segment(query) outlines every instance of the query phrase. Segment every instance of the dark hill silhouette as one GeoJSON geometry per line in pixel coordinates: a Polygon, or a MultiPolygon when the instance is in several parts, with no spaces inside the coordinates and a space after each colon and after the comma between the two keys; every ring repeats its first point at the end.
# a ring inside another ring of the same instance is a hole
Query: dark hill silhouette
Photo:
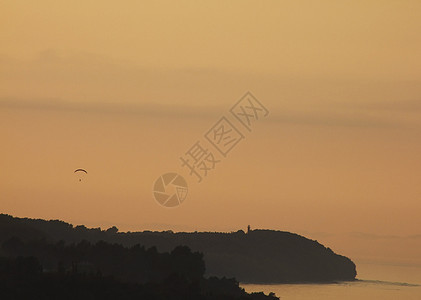
{"type": "MultiPolygon", "coordinates": [[[[0,257],[0,299],[12,299],[16,300],[39,299],[86,300],[94,299],[103,300],[128,299],[169,300],[190,299],[213,300],[225,299],[230,300],[280,300],[272,293],[266,295],[262,293],[246,293],[234,279],[218,278],[212,277],[208,279],[201,277],[193,280],[176,272],[159,281],[153,280],[142,283],[131,280],[127,281],[116,278],[112,275],[104,276],[101,271],[93,272],[78,270],[74,266],[69,272],[59,267],[59,270],[45,272],[42,265],[37,258],[32,256],[28,257],[16,256],[18,257],[0,257]]],[[[74,249],[66,249],[66,247],[58,247],[56,252],[74,253],[74,249]]],[[[20,241],[22,246],[29,252],[34,247],[29,247],[20,241]]],[[[150,270],[160,271],[156,266],[150,270]]],[[[155,257],[155,263],[162,260],[155,257]]],[[[103,247],[104,245],[97,245],[93,247],[103,247]]],[[[79,254],[85,252],[79,250],[79,254]]]]}
{"type": "Polygon", "coordinates": [[[106,276],[112,276],[124,282],[142,283],[153,282],[161,282],[167,278],[173,276],[182,278],[189,282],[200,281],[206,271],[202,253],[192,251],[186,246],[178,246],[171,251],[161,253],[154,247],[147,249],[143,246],[137,245],[130,247],[125,247],[119,244],[113,244],[102,241],[93,244],[84,240],[75,244],[66,244],[62,241],[54,243],[50,243],[45,240],[36,240],[24,242],[15,237],[3,242],[1,246],[2,253],[6,257],[36,257],[46,272],[56,272],[91,273],[95,274],[99,272],[106,276]]]}
{"type": "Polygon", "coordinates": [[[137,244],[147,247],[155,246],[159,251],[170,251],[179,245],[186,245],[194,251],[203,252],[206,265],[206,276],[235,277],[241,282],[260,283],[318,282],[328,282],[344,280],[354,280],[356,276],[356,266],[349,258],[336,254],[330,249],[317,242],[295,234],[287,232],[267,230],[253,230],[247,233],[241,230],[236,232],[228,233],[197,232],[193,233],[153,232],[149,231],[121,233],[114,227],[104,231],[99,228],[89,229],[84,226],[75,226],[58,220],[50,221],[14,217],[2,214],[0,218],[0,242],[16,236],[25,241],[42,238],[54,242],[63,240],[69,243],[84,240],[95,243],[101,240],[130,247],[137,244]]]}

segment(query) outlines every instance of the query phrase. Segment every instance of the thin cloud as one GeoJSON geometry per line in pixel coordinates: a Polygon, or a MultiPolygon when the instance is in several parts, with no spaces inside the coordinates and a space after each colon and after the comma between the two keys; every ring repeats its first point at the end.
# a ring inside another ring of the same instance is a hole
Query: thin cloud
{"type": "MultiPolygon", "coordinates": [[[[215,119],[219,117],[223,114],[227,114],[230,107],[214,106],[170,105],[151,103],[140,104],[126,103],[111,103],[87,102],[83,103],[77,102],[67,102],[60,99],[34,99],[30,100],[26,99],[0,98],[0,108],[5,108],[19,110],[35,110],[71,112],[102,114],[121,114],[137,116],[144,116],[166,118],[197,119],[215,119]]],[[[341,127],[380,128],[411,128],[410,124],[396,119],[369,116],[363,112],[359,113],[343,111],[314,111],[284,110],[278,109],[275,111],[271,111],[270,115],[263,121],[268,123],[316,126],[341,127]]]]}
{"type": "MultiPolygon", "coordinates": [[[[123,61],[119,61],[88,53],[78,53],[70,55],[63,55],[52,49],[47,49],[31,60],[19,60],[4,56],[0,58],[2,69],[0,76],[4,81],[11,84],[3,95],[13,95],[17,97],[0,97],[0,107],[4,108],[115,114],[138,115],[171,118],[214,119],[228,112],[231,105],[255,82],[259,82],[259,89],[273,96],[267,102],[275,103],[274,96],[289,88],[291,100],[283,99],[276,103],[277,107],[269,109],[271,115],[264,121],[269,123],[315,126],[371,128],[402,129],[420,128],[420,124],[413,120],[400,116],[398,112],[421,112],[421,101],[414,100],[394,102],[342,103],[336,106],[327,101],[310,101],[308,107],[301,109],[304,99],[297,108],[295,101],[297,97],[306,98],[310,96],[305,93],[300,94],[299,83],[306,84],[300,78],[290,79],[287,85],[278,75],[262,74],[248,74],[240,72],[193,67],[182,69],[171,69],[147,68],[123,61]],[[224,99],[217,99],[224,93],[224,99]],[[276,88],[283,82],[282,88],[276,88]],[[233,99],[229,104],[226,99],[233,99]],[[185,103],[196,103],[189,106],[185,103]],[[212,107],[208,103],[215,103],[212,107]]],[[[318,81],[317,85],[323,86],[323,81],[318,81]]]]}
{"type": "Polygon", "coordinates": [[[221,108],[213,107],[201,107],[178,105],[168,105],[151,103],[143,104],[129,104],[107,103],[97,103],[93,102],[77,103],[62,101],[58,99],[28,100],[5,98],[0,98],[0,107],[4,108],[20,110],[41,110],[48,111],[90,113],[99,114],[97,113],[114,114],[141,115],[155,117],[161,117],[165,118],[169,117],[174,118],[209,118],[216,115],[221,112],[221,108]]]}
{"type": "Polygon", "coordinates": [[[376,101],[372,101],[363,103],[359,103],[347,104],[345,107],[356,109],[373,111],[371,110],[380,111],[384,111],[400,113],[421,113],[421,99],[402,99],[404,100],[399,100],[391,101],[393,100],[376,101]]]}

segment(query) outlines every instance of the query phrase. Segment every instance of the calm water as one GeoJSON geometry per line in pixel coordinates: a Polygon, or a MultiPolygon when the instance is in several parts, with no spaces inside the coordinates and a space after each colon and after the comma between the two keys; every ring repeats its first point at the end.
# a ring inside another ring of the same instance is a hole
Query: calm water
{"type": "Polygon", "coordinates": [[[240,284],[247,292],[263,291],[266,293],[273,292],[282,299],[310,299],[314,300],[323,299],[369,299],[394,300],[399,299],[410,300],[414,299],[421,300],[421,267],[371,264],[357,264],[358,281],[354,282],[346,282],[334,284],[296,284],[274,285],[264,285],[240,284]]]}

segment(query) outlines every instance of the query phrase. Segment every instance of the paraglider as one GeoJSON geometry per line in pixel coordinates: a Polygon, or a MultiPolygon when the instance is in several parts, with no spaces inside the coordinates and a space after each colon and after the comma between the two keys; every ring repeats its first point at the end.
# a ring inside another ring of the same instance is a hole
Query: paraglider
{"type": "MultiPolygon", "coordinates": [[[[77,174],[82,174],[83,176],[83,173],[88,174],[88,172],[84,169],[77,169],[73,172],[77,174]]],[[[82,181],[81,175],[79,175],[79,181],[82,181]]]]}

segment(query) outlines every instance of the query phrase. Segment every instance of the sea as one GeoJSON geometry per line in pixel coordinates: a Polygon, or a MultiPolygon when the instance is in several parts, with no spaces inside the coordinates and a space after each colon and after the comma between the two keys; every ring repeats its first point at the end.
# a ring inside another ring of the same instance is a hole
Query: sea
{"type": "Polygon", "coordinates": [[[265,293],[274,292],[280,299],[295,300],[310,299],[315,300],[322,299],[326,300],[337,299],[359,299],[366,300],[364,299],[397,300],[421,300],[421,265],[402,265],[383,263],[357,263],[357,280],[350,282],[341,282],[322,284],[239,284],[248,292],[258,292],[262,291],[265,293]]]}

